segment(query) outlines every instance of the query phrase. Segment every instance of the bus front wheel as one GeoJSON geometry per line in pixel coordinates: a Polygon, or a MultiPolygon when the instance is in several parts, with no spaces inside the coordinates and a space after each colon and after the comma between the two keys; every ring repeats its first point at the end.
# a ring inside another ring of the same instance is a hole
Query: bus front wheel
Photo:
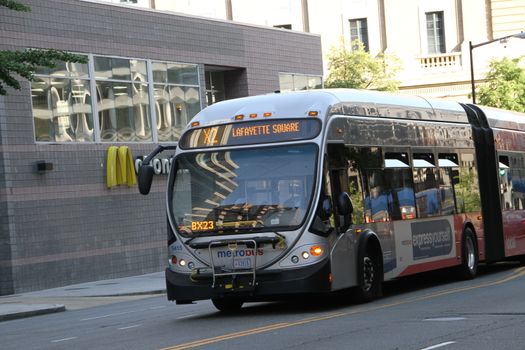
{"type": "Polygon", "coordinates": [[[219,311],[227,313],[231,313],[239,311],[244,303],[242,299],[234,298],[229,298],[226,297],[222,298],[213,298],[212,301],[213,304],[219,311]]]}
{"type": "Polygon", "coordinates": [[[459,274],[460,278],[469,280],[474,278],[477,274],[478,262],[478,254],[476,237],[474,233],[470,228],[465,228],[462,239],[462,262],[459,268],[459,274]]]}
{"type": "Polygon", "coordinates": [[[381,296],[382,292],[382,276],[383,270],[380,250],[374,249],[370,249],[373,247],[368,247],[362,255],[361,253],[358,263],[358,282],[359,284],[355,292],[355,296],[358,302],[369,302],[381,296]]]}

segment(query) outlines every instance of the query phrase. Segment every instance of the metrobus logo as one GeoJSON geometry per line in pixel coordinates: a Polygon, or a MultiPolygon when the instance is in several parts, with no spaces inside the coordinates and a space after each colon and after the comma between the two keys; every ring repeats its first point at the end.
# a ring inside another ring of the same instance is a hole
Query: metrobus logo
{"type": "Polygon", "coordinates": [[[264,251],[262,248],[258,248],[256,251],[253,249],[245,249],[230,251],[232,250],[226,250],[218,251],[217,253],[217,257],[220,258],[242,257],[248,257],[257,255],[258,256],[264,255],[264,251]]]}

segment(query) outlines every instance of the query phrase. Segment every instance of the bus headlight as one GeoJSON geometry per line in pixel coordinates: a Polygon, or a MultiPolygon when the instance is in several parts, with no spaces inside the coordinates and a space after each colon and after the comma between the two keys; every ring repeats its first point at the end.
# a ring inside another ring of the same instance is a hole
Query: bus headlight
{"type": "Polygon", "coordinates": [[[329,253],[329,248],[327,244],[323,242],[313,242],[298,246],[294,249],[279,263],[280,267],[287,268],[295,268],[299,265],[309,265],[314,264],[326,258],[329,253]]]}

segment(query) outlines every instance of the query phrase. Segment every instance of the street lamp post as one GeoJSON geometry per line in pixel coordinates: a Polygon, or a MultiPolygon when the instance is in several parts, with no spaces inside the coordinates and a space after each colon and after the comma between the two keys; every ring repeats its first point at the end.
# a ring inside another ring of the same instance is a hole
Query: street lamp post
{"type": "Polygon", "coordinates": [[[471,40],[469,43],[470,65],[471,84],[472,96],[472,103],[476,105],[475,86],[474,74],[473,57],[473,49],[482,46],[498,41],[503,41],[510,38],[514,37],[516,38],[525,39],[525,32],[521,32],[519,33],[510,35],[499,38],[484,42],[473,45],[471,40]]]}

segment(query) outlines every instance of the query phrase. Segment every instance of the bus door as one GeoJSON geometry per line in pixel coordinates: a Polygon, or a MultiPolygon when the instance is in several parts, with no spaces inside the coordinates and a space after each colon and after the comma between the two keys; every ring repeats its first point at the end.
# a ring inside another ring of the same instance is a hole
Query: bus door
{"type": "Polygon", "coordinates": [[[327,186],[331,192],[332,206],[334,214],[332,221],[334,235],[330,238],[333,240],[331,255],[332,290],[336,290],[346,288],[357,284],[356,269],[356,248],[354,242],[352,224],[349,228],[345,223],[345,219],[338,211],[336,202],[339,195],[344,192],[349,193],[348,161],[347,153],[344,144],[328,144],[327,151],[327,167],[326,176],[327,186]]]}

